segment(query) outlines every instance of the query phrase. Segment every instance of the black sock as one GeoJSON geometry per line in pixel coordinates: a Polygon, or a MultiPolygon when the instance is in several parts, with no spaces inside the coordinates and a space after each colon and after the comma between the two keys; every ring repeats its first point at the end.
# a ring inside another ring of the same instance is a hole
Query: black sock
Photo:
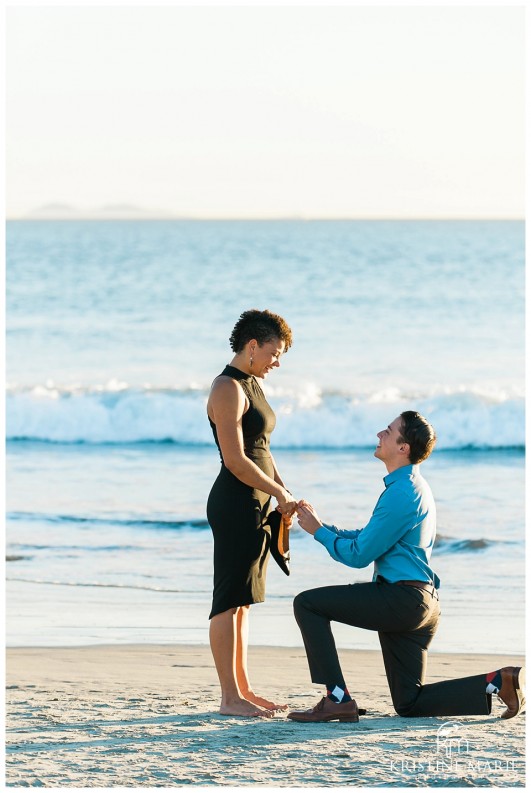
{"type": "Polygon", "coordinates": [[[327,697],[331,699],[334,702],[338,703],[342,703],[352,701],[352,699],[345,684],[337,685],[339,684],[327,684],[327,697]]]}

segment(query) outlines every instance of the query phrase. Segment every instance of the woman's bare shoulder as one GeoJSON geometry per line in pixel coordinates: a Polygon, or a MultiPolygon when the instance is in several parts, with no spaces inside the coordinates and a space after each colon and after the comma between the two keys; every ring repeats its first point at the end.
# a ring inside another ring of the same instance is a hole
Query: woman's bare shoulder
{"type": "Polygon", "coordinates": [[[225,414],[237,416],[238,419],[248,408],[248,400],[241,386],[237,381],[230,377],[225,375],[219,375],[213,382],[207,404],[207,408],[210,418],[214,421],[214,413],[218,417],[225,414]]]}
{"type": "Polygon", "coordinates": [[[225,375],[219,375],[212,383],[209,399],[209,403],[216,402],[238,403],[245,399],[245,395],[241,386],[237,381],[230,377],[225,375]]]}
{"type": "Polygon", "coordinates": [[[220,374],[216,377],[212,383],[211,389],[212,393],[214,390],[219,391],[225,391],[228,393],[237,393],[241,388],[238,382],[233,378],[227,375],[220,374]]]}

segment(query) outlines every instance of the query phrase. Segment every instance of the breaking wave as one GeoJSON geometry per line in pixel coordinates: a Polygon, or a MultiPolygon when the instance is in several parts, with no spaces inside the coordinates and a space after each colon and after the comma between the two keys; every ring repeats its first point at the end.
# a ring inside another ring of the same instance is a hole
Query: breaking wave
{"type": "MultiPolygon", "coordinates": [[[[298,392],[267,389],[268,398],[277,415],[274,443],[276,448],[306,449],[319,448],[366,448],[374,445],[376,432],[404,410],[416,409],[432,422],[438,433],[438,449],[486,449],[523,448],[525,444],[525,403],[523,394],[500,389],[496,391],[440,388],[429,393],[404,393],[395,388],[369,394],[322,391],[313,386],[305,386],[298,392]]],[[[126,444],[144,442],[158,443],[167,442],[184,445],[213,445],[213,440],[206,416],[207,391],[200,388],[134,388],[125,384],[111,383],[105,386],[60,388],[50,384],[26,388],[9,387],[6,398],[8,439],[77,444],[126,444]]]]}

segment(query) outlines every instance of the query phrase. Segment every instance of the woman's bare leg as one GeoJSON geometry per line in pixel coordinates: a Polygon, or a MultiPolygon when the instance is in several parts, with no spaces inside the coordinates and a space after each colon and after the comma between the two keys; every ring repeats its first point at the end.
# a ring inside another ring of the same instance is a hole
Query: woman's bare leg
{"type": "Polygon", "coordinates": [[[261,716],[270,715],[255,703],[248,700],[243,696],[239,688],[236,675],[237,619],[236,614],[238,609],[231,609],[213,617],[210,622],[210,644],[220,682],[222,698],[221,697],[220,713],[224,715],[245,716],[261,716]]]}
{"type": "Polygon", "coordinates": [[[271,711],[288,709],[288,705],[275,703],[257,695],[253,691],[249,680],[247,662],[248,632],[249,606],[243,606],[238,608],[236,615],[236,650],[235,661],[236,679],[238,687],[243,697],[254,704],[271,711]]]}

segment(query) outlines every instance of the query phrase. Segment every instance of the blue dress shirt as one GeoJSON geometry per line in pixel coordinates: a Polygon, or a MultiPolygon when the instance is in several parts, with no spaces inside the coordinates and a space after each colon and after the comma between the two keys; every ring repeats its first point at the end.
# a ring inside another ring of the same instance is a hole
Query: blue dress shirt
{"type": "Polygon", "coordinates": [[[379,576],[392,583],[401,580],[410,580],[432,582],[438,588],[441,583],[429,564],[436,533],[436,507],[430,487],[420,473],[418,465],[408,465],[399,468],[384,477],[385,489],[379,498],[369,523],[362,529],[351,531],[341,530],[332,525],[324,524],[316,531],[314,538],[325,546],[332,558],[350,567],[362,568],[374,562],[373,581],[379,576]]]}

